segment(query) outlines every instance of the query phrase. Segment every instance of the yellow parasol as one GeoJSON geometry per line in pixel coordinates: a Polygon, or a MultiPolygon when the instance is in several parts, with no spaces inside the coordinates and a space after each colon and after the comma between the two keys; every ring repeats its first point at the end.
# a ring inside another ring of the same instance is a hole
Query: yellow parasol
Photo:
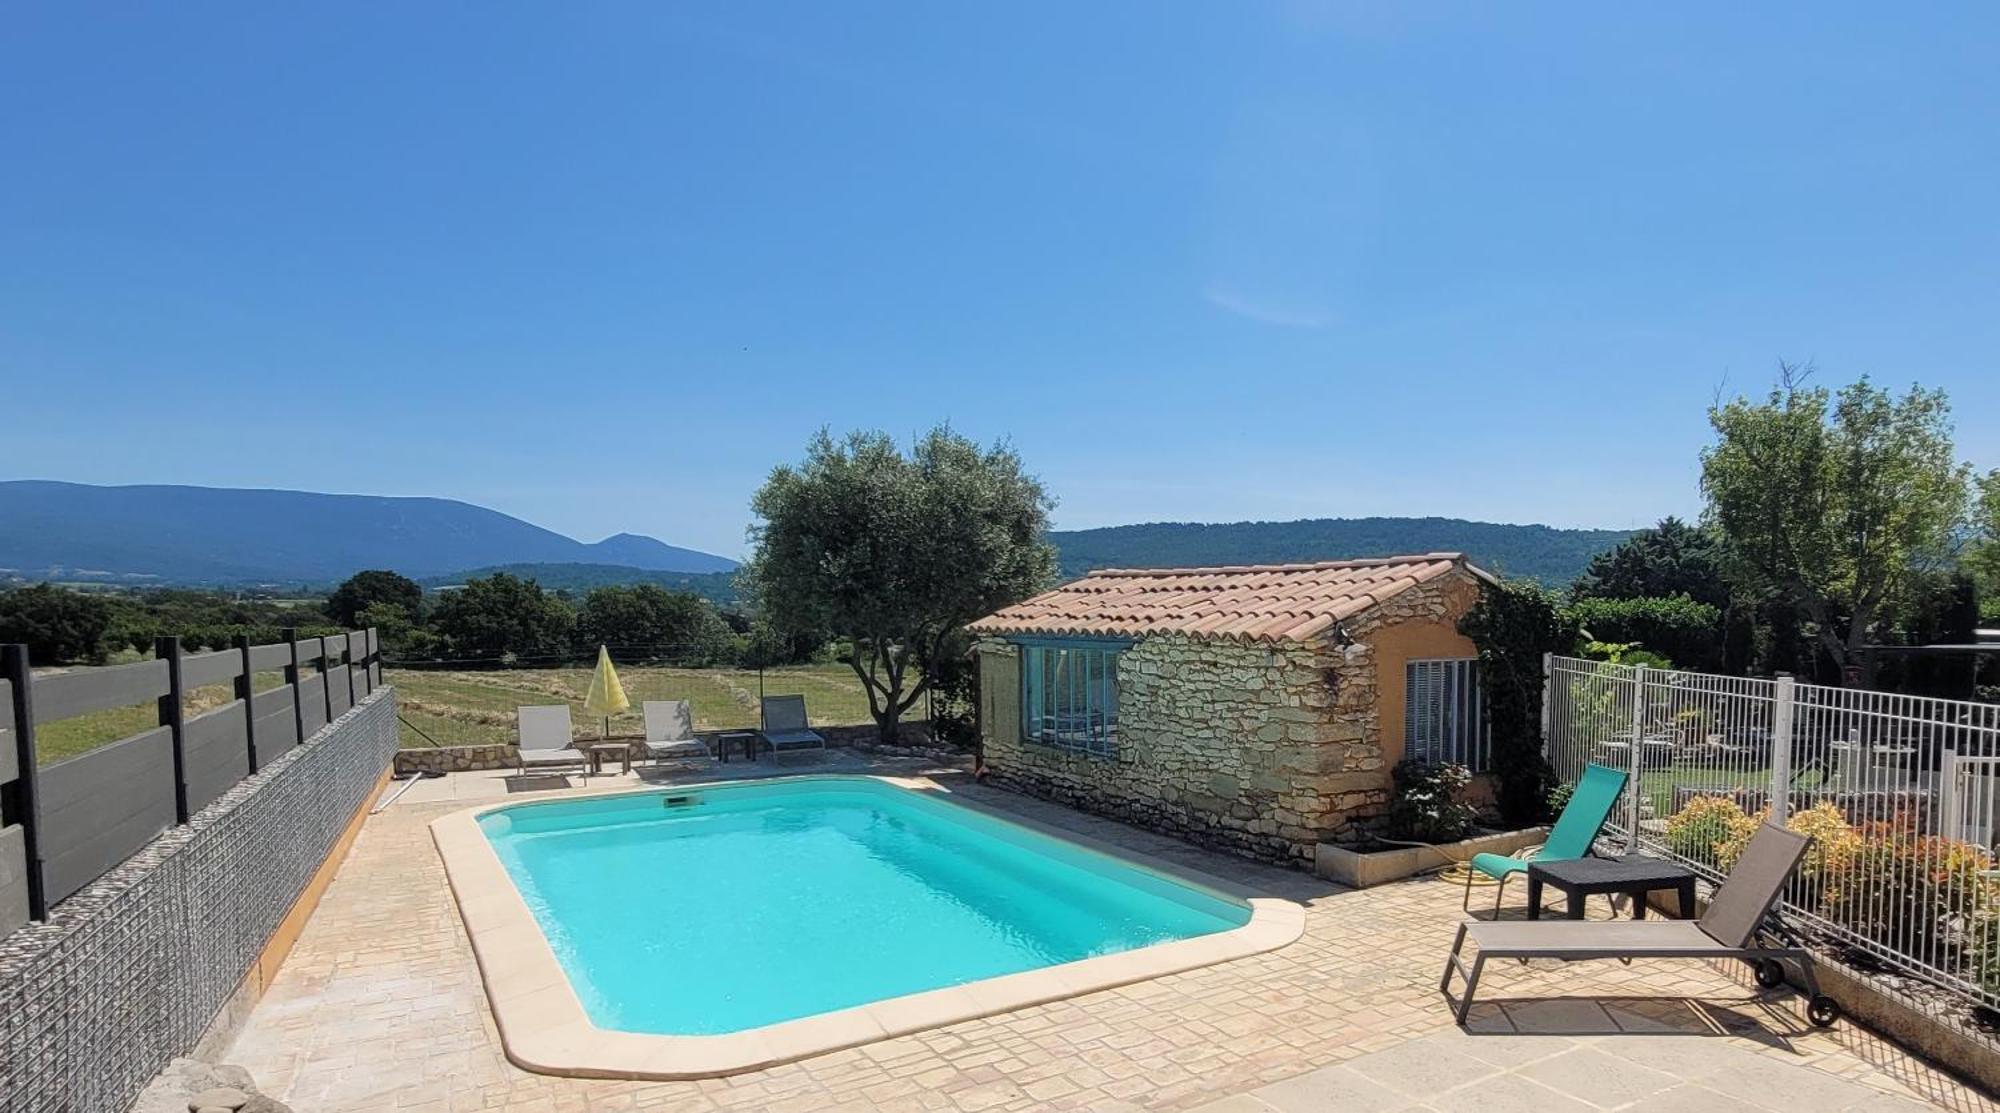
{"type": "Polygon", "coordinates": [[[601,737],[608,737],[608,718],[623,712],[630,706],[606,647],[601,645],[598,658],[584,703],[585,710],[602,718],[601,737]]]}

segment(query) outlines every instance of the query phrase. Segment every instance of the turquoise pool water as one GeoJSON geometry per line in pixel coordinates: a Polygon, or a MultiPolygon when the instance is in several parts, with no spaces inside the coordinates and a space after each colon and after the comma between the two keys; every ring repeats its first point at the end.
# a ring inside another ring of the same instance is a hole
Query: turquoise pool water
{"type": "Polygon", "coordinates": [[[479,822],[543,929],[594,1024],[601,1028],[668,1035],[726,1033],[945,986],[1231,929],[1249,921],[1248,904],[1174,882],[1096,853],[919,793],[865,778],[822,777],[512,806],[484,814],[479,822]]]}

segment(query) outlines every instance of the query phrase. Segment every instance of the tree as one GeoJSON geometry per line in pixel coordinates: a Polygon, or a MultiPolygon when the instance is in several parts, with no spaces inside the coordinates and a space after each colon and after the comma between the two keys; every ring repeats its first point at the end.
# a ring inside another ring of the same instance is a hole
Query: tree
{"type": "Polygon", "coordinates": [[[1977,531],[1976,538],[1966,557],[1966,566],[1977,587],[1984,617],[2000,620],[2000,470],[1993,470],[1979,480],[1979,495],[1974,512],[1973,523],[1977,531]]]}
{"type": "Polygon", "coordinates": [[[1865,378],[1836,392],[1801,385],[1809,372],[1786,365],[1779,386],[1760,404],[1740,397],[1709,411],[1717,442],[1702,453],[1702,486],[1708,501],[1708,519],[1725,541],[1725,561],[1732,584],[1748,592],[1782,599],[1798,610],[1821,650],[1840,666],[1858,665],[1881,620],[1902,603],[1914,576],[1948,560],[1966,507],[1969,469],[1955,462],[1946,396],[1914,386],[1901,400],[1873,387],[1865,378]]]}
{"type": "Polygon", "coordinates": [[[460,589],[440,594],[432,621],[436,633],[445,640],[450,655],[467,659],[496,659],[508,656],[557,656],[570,650],[576,615],[567,603],[544,592],[535,580],[499,573],[489,577],[471,579],[460,589]]]}
{"type": "Polygon", "coordinates": [[[1712,533],[1669,515],[1651,529],[1641,530],[1615,548],[1594,556],[1571,590],[1577,597],[1617,599],[1664,598],[1683,595],[1721,610],[1729,604],[1728,591],[1721,574],[1720,555],[1712,533]]]}
{"type": "Polygon", "coordinates": [[[760,616],[782,631],[830,630],[852,642],[849,663],[862,682],[883,741],[894,742],[900,717],[925,691],[931,679],[912,663],[939,660],[949,639],[968,621],[1025,597],[1054,578],[1055,553],[1045,537],[1051,500],[1037,479],[1022,473],[1020,457],[1002,444],[985,450],[941,425],[916,441],[906,457],[885,433],[854,432],[838,443],[823,430],[809,445],[802,464],[778,467],[753,499],[755,551],[744,577],[759,603],[760,616]]]}
{"type": "Polygon", "coordinates": [[[48,584],[41,584],[0,593],[0,643],[26,643],[31,663],[48,664],[101,660],[104,635],[111,622],[111,609],[101,598],[48,584]]]}
{"type": "Polygon", "coordinates": [[[578,614],[577,633],[583,646],[603,645],[671,658],[684,663],[707,664],[719,658],[731,644],[730,630],[710,603],[691,593],[671,592],[658,585],[597,587],[588,593],[578,614]]]}
{"type": "Polygon", "coordinates": [[[338,586],[330,595],[326,604],[326,612],[330,620],[345,629],[361,628],[361,613],[376,605],[388,605],[402,611],[405,625],[415,622],[420,612],[423,597],[422,588],[413,580],[390,570],[368,570],[357,573],[338,586]]]}

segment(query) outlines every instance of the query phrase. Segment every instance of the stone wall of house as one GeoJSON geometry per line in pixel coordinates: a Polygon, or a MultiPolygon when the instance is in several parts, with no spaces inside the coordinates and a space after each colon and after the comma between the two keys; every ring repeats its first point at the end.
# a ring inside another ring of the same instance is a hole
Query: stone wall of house
{"type": "Polygon", "coordinates": [[[1378,825],[1389,800],[1390,768],[1400,751],[1401,737],[1385,742],[1380,708],[1381,666],[1403,662],[1378,662],[1370,637],[1396,626],[1452,624],[1475,593],[1456,575],[1403,593],[1346,626],[1344,636],[1271,645],[1206,640],[1173,634],[1145,637],[1120,654],[1118,680],[1120,731],[1115,757],[1094,757],[1022,742],[1019,727],[1019,648],[1001,639],[981,640],[982,725],[989,776],[1003,785],[1153,829],[1257,857],[1309,864],[1318,842],[1359,843],[1378,825]]]}

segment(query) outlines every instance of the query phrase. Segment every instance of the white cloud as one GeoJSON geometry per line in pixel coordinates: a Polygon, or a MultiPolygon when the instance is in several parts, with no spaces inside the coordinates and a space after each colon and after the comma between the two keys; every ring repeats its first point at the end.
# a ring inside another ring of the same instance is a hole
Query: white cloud
{"type": "Polygon", "coordinates": [[[1249,297],[1232,290],[1212,286],[1203,292],[1205,300],[1217,307],[1231,313],[1261,323],[1280,327],[1314,329],[1325,327],[1333,322],[1332,314],[1324,310],[1305,306],[1289,305],[1265,299],[1249,297]]]}

